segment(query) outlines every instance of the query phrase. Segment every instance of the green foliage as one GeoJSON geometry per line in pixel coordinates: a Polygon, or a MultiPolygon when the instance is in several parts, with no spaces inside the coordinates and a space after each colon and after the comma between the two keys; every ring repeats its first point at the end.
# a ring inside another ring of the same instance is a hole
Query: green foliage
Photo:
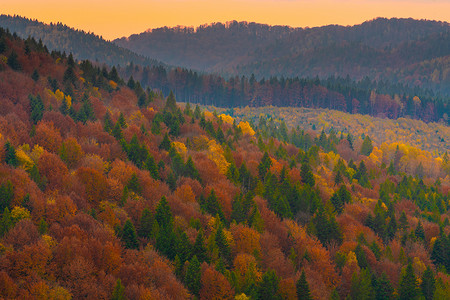
{"type": "Polygon", "coordinates": [[[351,299],[360,299],[369,300],[374,298],[374,290],[372,285],[370,272],[366,269],[362,269],[359,273],[359,276],[355,271],[353,274],[351,280],[351,292],[350,290],[351,299]]]}
{"type": "Polygon", "coordinates": [[[8,141],[7,141],[4,146],[5,152],[5,162],[10,165],[14,167],[16,167],[18,166],[18,162],[16,154],[16,151],[12,144],[8,141]]]}
{"type": "Polygon", "coordinates": [[[0,237],[3,237],[9,230],[13,225],[13,220],[11,219],[11,215],[9,210],[6,206],[3,210],[3,212],[0,221],[0,237]]]}
{"type": "Polygon", "coordinates": [[[313,299],[310,292],[309,285],[306,279],[306,276],[304,271],[302,271],[301,275],[296,284],[297,298],[299,300],[313,300],[313,299]]]}
{"type": "Polygon", "coordinates": [[[18,57],[17,53],[13,50],[10,54],[7,59],[7,63],[13,70],[18,71],[22,69],[22,67],[18,59],[18,57]]]}
{"type": "Polygon", "coordinates": [[[10,180],[8,180],[8,181],[0,185],[0,211],[2,211],[5,209],[10,207],[10,204],[14,196],[14,189],[12,184],[10,180]]]}
{"type": "Polygon", "coordinates": [[[258,299],[271,300],[277,300],[281,299],[281,294],[280,296],[278,292],[279,286],[279,279],[274,270],[270,269],[264,273],[262,277],[262,279],[258,286],[258,299]]]}
{"type": "Polygon", "coordinates": [[[302,162],[301,168],[300,171],[300,175],[302,179],[302,182],[309,185],[309,186],[314,187],[315,185],[314,174],[313,176],[312,170],[309,164],[309,160],[308,160],[307,156],[305,156],[302,162]]]}
{"type": "Polygon", "coordinates": [[[113,300],[124,300],[126,299],[124,289],[125,291],[125,288],[121,282],[121,280],[119,279],[117,279],[116,284],[113,291],[111,298],[113,300]]]}
{"type": "Polygon", "coordinates": [[[134,226],[129,219],[125,222],[122,232],[122,237],[121,237],[125,247],[128,249],[137,249],[139,246],[136,233],[134,226]]]}
{"type": "Polygon", "coordinates": [[[424,272],[422,276],[422,281],[420,285],[422,293],[426,300],[432,300],[435,292],[436,287],[435,284],[435,280],[433,272],[429,266],[428,266],[426,270],[424,272]]]}
{"type": "Polygon", "coordinates": [[[370,140],[369,136],[365,136],[363,143],[361,147],[360,153],[363,155],[368,156],[370,155],[373,149],[373,147],[371,139],[370,140]]]}
{"type": "Polygon", "coordinates": [[[190,261],[186,271],[186,275],[184,281],[189,290],[195,295],[198,295],[201,287],[201,266],[199,261],[195,255],[194,255],[192,259],[190,261]]]}
{"type": "Polygon", "coordinates": [[[160,149],[164,150],[169,151],[169,150],[171,146],[171,143],[168,135],[167,132],[164,136],[162,141],[160,145],[159,144],[159,149],[160,149]]]}
{"type": "Polygon", "coordinates": [[[411,262],[409,262],[403,275],[400,281],[399,288],[399,300],[406,300],[417,299],[418,295],[418,292],[416,284],[416,278],[415,276],[413,267],[411,262]]]}
{"type": "Polygon", "coordinates": [[[260,179],[263,181],[267,173],[272,165],[272,162],[267,152],[265,152],[259,165],[258,166],[258,170],[260,179]]]}
{"type": "Polygon", "coordinates": [[[351,202],[351,195],[349,191],[347,190],[345,185],[341,185],[337,192],[334,193],[331,198],[331,202],[335,208],[336,212],[338,213],[342,213],[344,205],[351,202]]]}
{"type": "Polygon", "coordinates": [[[166,110],[173,112],[174,112],[178,109],[177,108],[175,97],[172,91],[170,91],[169,95],[166,100],[165,109],[166,110]]]}

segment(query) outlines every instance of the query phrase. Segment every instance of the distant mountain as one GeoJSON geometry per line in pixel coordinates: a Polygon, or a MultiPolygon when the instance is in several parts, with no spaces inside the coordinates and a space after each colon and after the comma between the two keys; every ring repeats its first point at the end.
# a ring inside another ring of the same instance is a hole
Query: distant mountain
{"type": "Polygon", "coordinates": [[[32,37],[37,40],[41,39],[43,43],[51,50],[55,50],[68,53],[73,53],[74,58],[81,60],[88,59],[92,61],[99,61],[111,65],[126,65],[131,63],[150,66],[162,64],[156,60],[148,58],[121,47],[111,42],[105,40],[101,37],[94,34],[79,30],[74,29],[60,23],[54,24],[47,24],[18,16],[0,15],[0,27],[7,29],[11,32],[15,32],[22,38],[32,37]]]}
{"type": "Polygon", "coordinates": [[[137,53],[159,59],[171,64],[195,69],[232,75],[254,75],[258,78],[274,76],[305,77],[349,76],[354,79],[360,79],[368,75],[371,79],[388,79],[392,81],[420,85],[450,92],[450,74],[447,67],[427,68],[418,68],[422,64],[428,64],[437,59],[447,60],[450,56],[450,24],[443,22],[408,19],[391,19],[379,18],[359,25],[343,27],[335,25],[313,28],[296,28],[241,22],[218,23],[201,26],[195,29],[182,27],[153,29],[137,35],[115,40],[114,42],[137,53]],[[435,73],[434,81],[429,78],[434,71],[440,74],[435,73]]]}

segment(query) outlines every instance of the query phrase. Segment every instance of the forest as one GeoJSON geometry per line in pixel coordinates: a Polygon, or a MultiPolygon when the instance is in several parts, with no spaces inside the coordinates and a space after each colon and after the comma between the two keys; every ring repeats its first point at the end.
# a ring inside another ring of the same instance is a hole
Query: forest
{"type": "Polygon", "coordinates": [[[324,108],[342,111],[354,114],[365,114],[377,117],[394,119],[405,117],[422,120],[426,122],[450,122],[450,98],[432,90],[381,80],[377,81],[371,80],[367,77],[358,81],[351,80],[349,76],[344,77],[330,77],[326,79],[312,78],[298,78],[272,77],[268,79],[262,79],[258,81],[254,75],[228,78],[213,74],[202,74],[188,69],[178,68],[167,69],[161,66],[145,67],[132,64],[125,67],[118,67],[116,71],[124,78],[128,78],[127,84],[133,85],[137,79],[143,87],[151,87],[162,91],[165,96],[171,91],[178,97],[187,102],[226,108],[233,107],[262,107],[266,106],[287,107],[324,108]]]}
{"type": "Polygon", "coordinates": [[[169,64],[195,70],[218,73],[224,76],[250,76],[254,74],[258,80],[273,77],[316,77],[326,80],[329,76],[342,77],[349,75],[352,80],[360,80],[367,76],[372,80],[387,80],[392,82],[433,89],[442,93],[449,94],[450,78],[449,58],[450,54],[450,27],[448,23],[425,20],[377,18],[354,26],[341,26],[333,25],[310,28],[294,28],[286,26],[272,26],[250,22],[232,22],[206,24],[195,28],[178,26],[173,28],[163,27],[115,40],[116,44],[146,56],[161,60],[169,64]]]}
{"type": "MultiPolygon", "coordinates": [[[[450,158],[447,152],[422,148],[420,143],[409,145],[391,139],[379,144],[375,137],[350,127],[339,132],[326,124],[305,129],[299,126],[289,126],[269,115],[260,114],[257,121],[235,118],[233,113],[225,111],[208,111],[190,103],[182,94],[169,91],[167,98],[160,89],[147,88],[137,79],[122,80],[116,67],[106,68],[86,60],[78,61],[70,54],[52,51],[33,38],[23,39],[0,28],[0,297],[6,299],[29,298],[56,299],[89,298],[98,299],[446,299],[450,293],[450,158]]],[[[376,93],[371,107],[376,108],[380,99],[376,93]]],[[[417,105],[414,117],[423,113],[417,105]]],[[[342,112],[329,110],[337,118],[342,112]]]]}
{"type": "Polygon", "coordinates": [[[94,62],[99,62],[111,65],[125,65],[131,62],[145,66],[164,65],[164,64],[148,57],[140,55],[116,45],[91,32],[75,29],[61,23],[55,23],[45,24],[41,22],[23,17],[0,14],[0,27],[7,29],[12,33],[15,33],[25,39],[32,37],[38,41],[40,40],[50,51],[55,50],[67,53],[72,53],[75,59],[81,60],[88,59],[94,62]]]}

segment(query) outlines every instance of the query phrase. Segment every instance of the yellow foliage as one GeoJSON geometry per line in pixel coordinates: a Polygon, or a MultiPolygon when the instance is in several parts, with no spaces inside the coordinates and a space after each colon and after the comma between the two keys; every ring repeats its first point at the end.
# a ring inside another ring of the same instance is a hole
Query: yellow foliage
{"type": "Polygon", "coordinates": [[[244,135],[247,134],[251,136],[253,136],[255,135],[255,131],[253,130],[248,122],[244,121],[241,121],[238,126],[242,131],[242,132],[244,135]]]}
{"type": "Polygon", "coordinates": [[[347,256],[347,262],[348,264],[353,263],[357,263],[357,260],[356,255],[353,251],[349,251],[348,255],[347,256]]]}
{"type": "Polygon", "coordinates": [[[215,140],[210,140],[208,143],[208,151],[207,155],[209,159],[213,161],[217,166],[221,174],[226,174],[227,171],[230,164],[225,158],[223,154],[224,153],[222,148],[221,145],[217,144],[215,140]]]}
{"type": "Polygon", "coordinates": [[[251,298],[249,297],[243,293],[240,294],[235,296],[235,300],[248,300],[251,298]]]}
{"type": "Polygon", "coordinates": [[[30,170],[33,166],[34,164],[33,160],[29,157],[21,147],[18,147],[16,150],[16,156],[20,166],[24,169],[26,170],[30,170]]]}
{"type": "Polygon", "coordinates": [[[184,143],[175,141],[171,143],[173,144],[172,145],[179,154],[184,158],[186,158],[187,154],[187,148],[184,143]]]}
{"type": "Polygon", "coordinates": [[[70,108],[72,103],[72,99],[70,95],[66,95],[65,98],[67,105],[68,108],[70,108]]]}
{"type": "Polygon", "coordinates": [[[62,100],[64,99],[64,93],[58,89],[57,89],[54,94],[59,103],[63,101],[62,100]]]}
{"type": "Polygon", "coordinates": [[[111,80],[110,79],[109,83],[111,87],[111,88],[116,89],[117,87],[117,83],[115,81],[111,80]]]}
{"type": "Polygon", "coordinates": [[[57,245],[57,242],[50,236],[46,234],[45,234],[41,236],[43,237],[42,238],[45,243],[46,243],[49,248],[52,248],[57,245]]]}
{"type": "Polygon", "coordinates": [[[192,149],[198,151],[200,151],[208,149],[208,145],[209,139],[204,135],[200,135],[202,136],[195,136],[191,139],[192,145],[192,149]]]}
{"type": "Polygon", "coordinates": [[[12,209],[11,214],[11,218],[13,221],[15,223],[23,219],[30,219],[31,217],[30,212],[26,209],[22,207],[16,206],[12,209]]]}
{"type": "Polygon", "coordinates": [[[30,158],[32,159],[34,163],[38,163],[37,162],[41,156],[44,151],[43,147],[40,146],[36,144],[33,148],[32,153],[31,151],[30,158]]]}
{"type": "Polygon", "coordinates": [[[232,117],[228,115],[222,114],[218,116],[222,119],[223,123],[224,122],[232,125],[234,121],[233,117],[232,117]]]}

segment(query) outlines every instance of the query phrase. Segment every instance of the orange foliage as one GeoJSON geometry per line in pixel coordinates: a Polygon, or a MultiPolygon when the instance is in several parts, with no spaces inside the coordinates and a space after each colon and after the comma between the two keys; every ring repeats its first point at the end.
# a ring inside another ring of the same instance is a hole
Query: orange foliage
{"type": "Polygon", "coordinates": [[[59,130],[54,127],[53,123],[41,122],[36,126],[36,132],[33,138],[34,143],[44,147],[47,151],[56,153],[60,147],[62,143],[62,138],[59,130]]]}
{"type": "Polygon", "coordinates": [[[226,278],[222,274],[218,272],[212,267],[208,266],[204,263],[202,266],[201,286],[200,295],[200,299],[216,300],[221,299],[234,299],[234,292],[230,284],[226,278]]]}

